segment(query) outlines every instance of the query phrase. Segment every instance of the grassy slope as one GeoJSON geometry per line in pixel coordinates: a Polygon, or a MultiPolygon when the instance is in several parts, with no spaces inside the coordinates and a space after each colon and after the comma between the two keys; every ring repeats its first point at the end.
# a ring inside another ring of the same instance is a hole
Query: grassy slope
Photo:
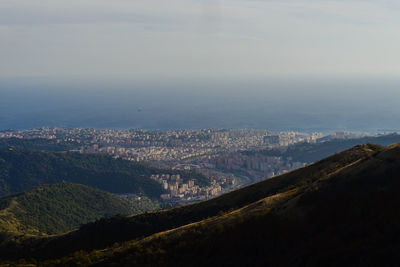
{"type": "Polygon", "coordinates": [[[66,232],[77,228],[82,224],[90,222],[103,217],[107,217],[118,214],[129,214],[135,211],[130,202],[119,197],[97,189],[82,185],[67,183],[48,185],[40,186],[19,194],[0,198],[0,230],[10,231],[22,233],[41,233],[52,234],[66,232]]]}
{"type": "Polygon", "coordinates": [[[141,240],[129,242],[117,247],[72,257],[72,262],[84,262],[88,260],[98,265],[120,265],[125,264],[183,266],[187,265],[262,266],[268,265],[275,266],[382,266],[399,263],[400,258],[398,251],[400,247],[400,197],[398,190],[400,183],[400,144],[363,158],[318,179],[252,203],[240,209],[196,223],[160,233],[141,240]]]}
{"type": "MultiPolygon", "coordinates": [[[[376,146],[359,146],[349,150],[330,157],[315,164],[275,178],[261,182],[208,201],[164,211],[133,216],[103,219],[95,223],[86,225],[79,230],[71,233],[50,238],[36,239],[38,238],[28,239],[23,242],[20,249],[24,248],[28,242],[34,242],[29,246],[34,250],[25,254],[27,258],[34,256],[41,258],[57,257],[83,249],[103,248],[112,245],[116,242],[122,242],[132,240],[182,226],[202,220],[217,216],[233,210],[233,214],[242,214],[242,210],[238,213],[238,209],[251,205],[256,205],[261,211],[265,210],[263,202],[265,198],[275,199],[284,199],[288,191],[292,197],[319,180],[340,170],[344,167],[354,163],[368,158],[384,149],[376,146]]],[[[2,258],[20,255],[21,251],[9,244],[2,248],[2,258]]],[[[240,222],[245,216],[239,216],[234,221],[240,222]]],[[[207,220],[198,224],[207,226],[207,220]]]]}

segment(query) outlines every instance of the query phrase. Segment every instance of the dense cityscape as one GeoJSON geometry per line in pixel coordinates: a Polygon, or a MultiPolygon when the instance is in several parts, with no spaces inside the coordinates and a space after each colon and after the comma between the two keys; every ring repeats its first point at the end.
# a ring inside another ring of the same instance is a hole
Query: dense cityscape
{"type": "Polygon", "coordinates": [[[50,127],[45,127],[41,128],[28,130],[12,130],[0,132],[0,138],[13,138],[30,139],[39,138],[56,140],[58,142],[74,142],[82,153],[104,153],[109,154],[129,160],[136,161],[178,161],[206,155],[211,155],[222,152],[230,152],[257,148],[285,146],[299,142],[313,142],[322,137],[322,133],[305,134],[294,132],[285,132],[273,134],[265,130],[216,130],[212,129],[167,131],[167,132],[143,130],[85,129],[78,128],[70,129],[50,127]]]}
{"type": "MultiPolygon", "coordinates": [[[[284,149],[291,145],[304,142],[312,143],[323,137],[322,133],[315,133],[309,134],[294,132],[286,132],[274,133],[264,130],[245,129],[235,130],[220,130],[212,129],[190,130],[162,131],[139,130],[135,129],[128,130],[67,128],[44,127],[30,130],[9,130],[0,132],[0,138],[12,138],[22,140],[47,140],[57,144],[68,144],[68,150],[82,153],[105,154],[135,162],[144,162],[160,168],[195,172],[202,174],[209,179],[209,185],[205,186],[198,185],[195,180],[188,180],[180,175],[156,174],[151,175],[151,179],[156,180],[165,193],[160,196],[165,201],[182,202],[204,200],[253,182],[275,176],[306,165],[306,163],[293,161],[276,156],[244,153],[248,151],[255,151],[263,149],[284,149]]],[[[337,133],[335,138],[345,138],[355,134],[345,133],[337,133]]]]}

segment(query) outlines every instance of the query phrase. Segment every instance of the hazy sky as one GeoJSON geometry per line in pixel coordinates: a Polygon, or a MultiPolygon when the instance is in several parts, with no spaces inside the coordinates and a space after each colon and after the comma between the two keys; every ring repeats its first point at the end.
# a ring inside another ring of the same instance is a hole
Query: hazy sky
{"type": "Polygon", "coordinates": [[[0,77],[37,76],[71,76],[75,75],[129,77],[149,76],[153,77],[166,76],[206,77],[211,76],[252,76],[300,74],[368,75],[373,74],[400,75],[400,2],[392,0],[338,0],[334,1],[314,0],[120,0],[0,0],[0,77]]]}

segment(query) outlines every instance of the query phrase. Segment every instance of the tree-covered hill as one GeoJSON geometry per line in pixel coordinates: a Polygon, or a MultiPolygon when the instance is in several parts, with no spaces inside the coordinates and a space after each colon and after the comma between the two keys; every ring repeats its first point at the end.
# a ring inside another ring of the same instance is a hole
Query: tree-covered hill
{"type": "Polygon", "coordinates": [[[369,266],[396,266],[400,259],[398,252],[400,248],[400,196],[398,192],[400,185],[400,144],[387,147],[368,145],[357,146],[292,172],[257,183],[208,201],[167,210],[131,216],[119,216],[100,220],[84,225],[77,231],[49,237],[26,237],[1,234],[0,257],[4,263],[31,262],[43,265],[146,266],[369,266]]]}
{"type": "Polygon", "coordinates": [[[63,259],[55,262],[64,263],[89,262],[97,266],[123,265],[128,264],[146,266],[160,265],[167,266],[333,266],[397,266],[400,261],[399,251],[400,247],[400,196],[398,192],[400,185],[400,144],[380,151],[365,147],[372,152],[368,157],[362,158],[312,181],[297,185],[229,212],[191,224],[159,233],[144,239],[123,243],[119,247],[63,259]]]}
{"type": "Polygon", "coordinates": [[[94,221],[103,217],[108,217],[119,214],[129,214],[139,212],[138,208],[134,206],[132,202],[107,192],[94,188],[82,185],[69,183],[58,183],[60,184],[46,185],[36,187],[28,191],[14,195],[2,197],[0,199],[0,231],[10,231],[16,233],[43,234],[52,234],[66,232],[77,228],[82,224],[94,221]]]}
{"type": "Polygon", "coordinates": [[[26,139],[18,138],[12,137],[14,138],[0,138],[0,147],[9,148],[21,148],[34,150],[49,151],[53,151],[57,152],[66,151],[72,150],[80,148],[81,144],[71,141],[63,141],[59,142],[59,140],[51,139],[38,138],[26,139]]]}
{"type": "MultiPolygon", "coordinates": [[[[63,153],[36,151],[19,148],[0,148],[0,195],[21,192],[42,184],[52,184],[64,181],[92,186],[113,193],[138,193],[143,194],[151,198],[158,198],[163,191],[159,183],[149,178],[152,174],[171,172],[168,170],[161,170],[145,165],[120,159],[115,159],[106,155],[82,154],[69,152],[63,153]]],[[[191,173],[181,173],[185,177],[194,177],[198,184],[210,182],[204,176],[191,173]]]]}
{"type": "MultiPolygon", "coordinates": [[[[50,238],[35,238],[21,241],[22,248],[8,250],[13,247],[12,243],[2,247],[2,251],[10,257],[15,253],[14,257],[19,257],[20,250],[28,243],[36,258],[49,258],[59,257],[82,250],[89,251],[93,249],[99,249],[114,245],[116,242],[121,243],[131,240],[135,240],[161,232],[181,227],[216,216],[220,216],[225,213],[239,209],[257,202],[264,198],[284,193],[293,189],[307,186],[360,160],[367,159],[384,148],[376,146],[368,146],[364,147],[357,147],[332,156],[315,164],[278,177],[261,182],[221,196],[212,200],[163,211],[132,216],[120,216],[107,219],[102,219],[94,223],[84,225],[80,230],[50,238]]],[[[5,235],[4,240],[11,239],[5,235]]],[[[26,256],[31,257],[32,253],[26,256]]]]}

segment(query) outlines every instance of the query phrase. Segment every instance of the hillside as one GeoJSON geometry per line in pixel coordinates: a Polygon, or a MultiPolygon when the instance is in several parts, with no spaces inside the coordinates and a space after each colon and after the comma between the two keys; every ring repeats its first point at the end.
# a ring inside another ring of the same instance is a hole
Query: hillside
{"type": "MultiPolygon", "coordinates": [[[[36,186],[44,184],[50,184],[59,183],[64,181],[92,186],[108,192],[117,193],[138,193],[143,194],[151,198],[158,198],[163,192],[159,183],[149,178],[151,174],[166,173],[171,171],[157,169],[141,164],[119,159],[115,159],[109,156],[104,155],[100,155],[72,153],[63,153],[36,151],[19,148],[0,148],[0,195],[22,192],[36,186]]],[[[196,179],[197,184],[206,184],[209,182],[204,176],[190,173],[181,174],[188,179],[192,176],[196,179]]]]}
{"type": "Polygon", "coordinates": [[[368,144],[375,144],[385,146],[400,142],[400,134],[389,134],[387,135],[367,137],[352,139],[337,139],[329,140],[321,142],[313,143],[300,143],[289,146],[286,151],[277,150],[273,149],[257,151],[243,151],[242,153],[249,155],[256,154],[260,154],[268,156],[277,156],[285,158],[290,158],[294,161],[307,163],[311,163],[319,160],[329,156],[335,153],[348,149],[357,145],[368,144]]]}
{"type": "Polygon", "coordinates": [[[105,265],[116,264],[161,265],[234,265],[238,266],[279,265],[283,266],[302,265],[318,266],[330,262],[334,265],[363,265],[396,256],[393,252],[399,248],[400,218],[395,212],[400,206],[400,197],[397,193],[400,169],[400,146],[384,147],[369,145],[355,147],[293,172],[255,184],[208,201],[163,211],[132,216],[121,216],[102,220],[83,226],[77,231],[48,238],[3,236],[0,256],[4,259],[17,259],[24,250],[26,258],[34,257],[49,264],[78,262],[105,265]]]}
{"type": "Polygon", "coordinates": [[[66,232],[77,228],[81,225],[103,217],[108,217],[119,214],[127,214],[136,213],[140,211],[133,203],[120,197],[111,194],[97,189],[82,185],[67,183],[59,183],[61,184],[44,185],[19,194],[3,197],[0,198],[0,231],[11,231],[17,233],[42,234],[52,234],[66,232]]]}
{"type": "Polygon", "coordinates": [[[84,261],[89,259],[99,265],[122,264],[127,263],[145,265],[160,264],[170,266],[176,264],[182,266],[189,265],[204,266],[208,265],[239,266],[381,266],[397,264],[400,259],[398,252],[400,245],[400,217],[398,211],[400,207],[400,197],[398,190],[400,183],[400,145],[382,149],[367,146],[362,147],[369,155],[326,174],[320,178],[291,187],[229,212],[136,241],[103,251],[79,256],[64,260],[68,262],[84,261]]]}
{"type": "Polygon", "coordinates": [[[80,144],[76,142],[68,141],[64,141],[60,142],[60,140],[50,139],[38,138],[26,139],[18,138],[12,137],[14,138],[0,138],[0,147],[7,148],[21,148],[34,150],[49,151],[59,152],[72,150],[75,149],[79,150],[80,144]]]}

